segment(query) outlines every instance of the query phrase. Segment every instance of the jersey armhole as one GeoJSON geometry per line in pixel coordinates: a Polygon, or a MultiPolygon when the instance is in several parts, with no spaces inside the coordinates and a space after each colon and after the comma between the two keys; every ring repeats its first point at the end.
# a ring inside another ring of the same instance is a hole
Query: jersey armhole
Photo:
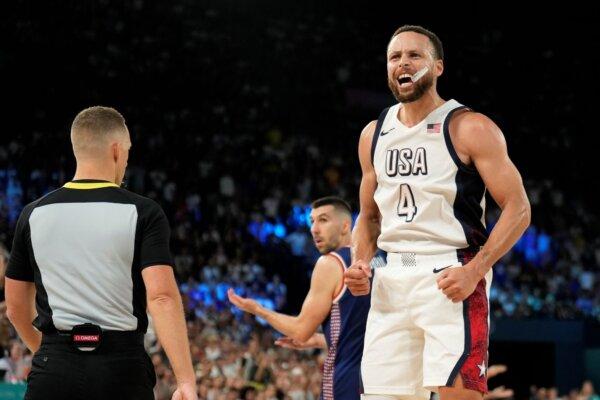
{"type": "Polygon", "coordinates": [[[383,110],[378,118],[374,133],[373,134],[371,149],[371,162],[373,166],[374,164],[374,159],[376,146],[380,133],[383,123],[387,115],[387,111],[391,108],[389,107],[383,110]]]}
{"type": "Polygon", "coordinates": [[[477,169],[473,166],[471,166],[464,164],[458,155],[454,146],[451,139],[449,127],[450,122],[453,116],[467,112],[472,112],[473,110],[466,106],[460,106],[450,111],[446,117],[443,126],[443,132],[446,145],[451,157],[456,165],[459,169],[470,174],[477,174],[477,169]]]}
{"type": "Polygon", "coordinates": [[[332,298],[332,299],[334,303],[338,301],[341,297],[345,291],[346,287],[344,283],[344,280],[343,275],[346,269],[346,267],[345,263],[342,258],[338,254],[334,252],[331,252],[327,255],[336,259],[342,271],[342,279],[340,284],[339,289],[337,289],[332,298]]]}

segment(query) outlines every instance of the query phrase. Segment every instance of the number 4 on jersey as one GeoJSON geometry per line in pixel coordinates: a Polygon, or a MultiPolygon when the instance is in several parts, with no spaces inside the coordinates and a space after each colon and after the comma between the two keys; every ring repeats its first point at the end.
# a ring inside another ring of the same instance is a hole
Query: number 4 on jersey
{"type": "Polygon", "coordinates": [[[417,209],[412,191],[408,184],[401,184],[400,187],[399,202],[397,208],[397,212],[399,216],[406,218],[406,222],[411,222],[416,214],[417,213],[417,209]]]}

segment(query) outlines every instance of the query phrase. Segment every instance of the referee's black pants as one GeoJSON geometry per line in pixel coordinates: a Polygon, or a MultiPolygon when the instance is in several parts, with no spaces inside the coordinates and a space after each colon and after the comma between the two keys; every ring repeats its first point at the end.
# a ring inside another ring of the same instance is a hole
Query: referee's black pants
{"type": "Polygon", "coordinates": [[[157,380],[152,363],[143,346],[143,335],[121,337],[115,336],[104,338],[99,348],[92,352],[82,352],[74,348],[69,338],[56,335],[43,335],[41,348],[34,354],[31,371],[28,376],[25,400],[111,400],[115,399],[140,400],[154,400],[153,388],[157,380]]]}

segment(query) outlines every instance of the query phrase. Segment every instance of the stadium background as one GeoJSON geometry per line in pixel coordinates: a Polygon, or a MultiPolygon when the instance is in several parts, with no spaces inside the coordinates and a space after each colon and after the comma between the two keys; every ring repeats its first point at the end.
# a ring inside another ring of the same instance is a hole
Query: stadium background
{"type": "MultiPolygon", "coordinates": [[[[357,138],[363,126],[393,101],[385,81],[385,49],[391,33],[403,23],[420,23],[440,35],[446,50],[446,70],[438,85],[442,97],[456,99],[493,118],[504,131],[511,156],[522,173],[533,208],[532,226],[513,250],[496,265],[492,305],[492,338],[490,362],[508,364],[508,372],[490,381],[491,387],[504,384],[516,390],[516,398],[527,398],[532,387],[557,387],[562,396],[589,379],[600,386],[600,252],[595,135],[596,45],[597,34],[585,9],[568,8],[549,16],[517,13],[508,7],[484,10],[484,6],[443,6],[367,4],[210,1],[177,0],[169,3],[101,1],[95,2],[34,3],[19,1],[3,5],[0,14],[0,77],[2,92],[0,154],[0,240],[9,250],[15,221],[24,204],[71,179],[74,169],[67,127],[80,109],[97,104],[114,106],[124,114],[131,131],[133,144],[126,184],[131,190],[155,198],[165,209],[173,227],[172,248],[186,305],[200,381],[208,393],[228,392],[249,396],[247,387],[292,393],[294,399],[318,385],[319,354],[296,355],[271,349],[272,333],[253,319],[231,313],[223,293],[229,285],[283,312],[296,313],[307,290],[312,264],[316,256],[309,239],[306,212],[311,199],[333,193],[347,198],[356,209],[360,174],[356,153],[357,138]]],[[[167,395],[172,378],[157,346],[152,347],[159,380],[157,396],[167,395]]],[[[2,324],[2,344],[7,354],[20,353],[5,319],[2,324]]],[[[499,210],[491,205],[487,219],[492,227],[499,210]]],[[[16,357],[26,370],[27,355],[16,357]]]]}

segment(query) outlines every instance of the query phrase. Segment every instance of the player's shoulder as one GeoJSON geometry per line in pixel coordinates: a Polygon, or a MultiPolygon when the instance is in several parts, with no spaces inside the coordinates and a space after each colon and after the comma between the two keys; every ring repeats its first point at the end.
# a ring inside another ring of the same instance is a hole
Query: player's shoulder
{"type": "Polygon", "coordinates": [[[473,111],[465,110],[465,112],[460,112],[453,116],[450,122],[450,130],[460,134],[477,134],[483,132],[487,132],[498,129],[497,126],[491,118],[482,113],[473,111]]]}
{"type": "Polygon", "coordinates": [[[373,120],[366,124],[361,133],[360,139],[361,145],[364,141],[364,143],[371,143],[373,139],[374,134],[379,132],[375,132],[382,127],[387,118],[390,113],[396,113],[400,106],[400,103],[384,108],[377,119],[373,120]]]}
{"type": "Polygon", "coordinates": [[[377,128],[377,120],[373,120],[366,125],[363,129],[360,136],[358,146],[359,157],[364,169],[367,164],[369,164],[368,160],[372,160],[373,156],[373,152],[377,138],[375,135],[375,132],[377,128]]]}
{"type": "Polygon", "coordinates": [[[318,270],[322,271],[326,271],[330,274],[332,270],[340,271],[340,273],[344,273],[341,267],[343,267],[342,262],[340,259],[341,257],[334,252],[329,252],[331,253],[324,254],[319,257],[315,265],[315,272],[318,270]]]}
{"type": "Polygon", "coordinates": [[[503,134],[500,129],[493,120],[484,114],[472,111],[466,111],[455,114],[449,123],[449,129],[454,143],[459,146],[464,145],[470,147],[474,145],[484,145],[488,142],[493,143],[504,142],[503,134]]]}
{"type": "Polygon", "coordinates": [[[315,264],[312,275],[312,284],[322,288],[327,288],[333,293],[343,279],[343,267],[341,267],[340,261],[330,253],[320,256],[315,264]]]}
{"type": "Polygon", "coordinates": [[[376,128],[377,122],[377,120],[372,120],[366,125],[365,126],[361,132],[360,139],[361,142],[369,142],[369,144],[372,139],[376,128]]]}

